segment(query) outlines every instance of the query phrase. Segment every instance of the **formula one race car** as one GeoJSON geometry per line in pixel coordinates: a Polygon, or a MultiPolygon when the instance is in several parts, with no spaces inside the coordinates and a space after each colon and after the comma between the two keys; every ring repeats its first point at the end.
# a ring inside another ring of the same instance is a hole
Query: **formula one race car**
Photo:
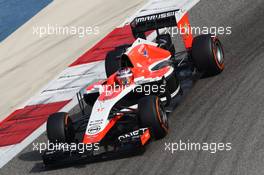
{"type": "Polygon", "coordinates": [[[94,83],[86,88],[81,92],[77,94],[82,114],[76,117],[72,117],[67,113],[62,112],[53,114],[48,118],[47,125],[47,135],[50,142],[55,143],[60,143],[77,144],[82,143],[86,145],[92,144],[91,149],[81,153],[70,149],[67,151],[52,151],[48,150],[44,153],[43,158],[45,165],[51,165],[64,164],[68,162],[77,161],[91,161],[113,157],[117,155],[127,155],[137,151],[138,153],[151,140],[156,140],[164,138],[168,134],[169,128],[168,120],[169,108],[174,98],[182,94],[178,73],[184,67],[189,67],[193,75],[204,75],[209,76],[218,74],[222,72],[224,68],[224,54],[222,46],[218,38],[210,35],[201,35],[194,38],[188,33],[182,34],[184,41],[186,51],[176,53],[170,34],[161,34],[161,29],[165,27],[181,26],[190,27],[188,21],[187,14],[183,15],[180,21],[176,20],[177,13],[182,13],[177,9],[172,11],[136,17],[131,24],[131,29],[136,40],[132,45],[123,45],[108,53],[105,62],[105,67],[107,79],[94,83]],[[154,41],[147,40],[145,33],[156,29],[156,36],[154,41]]]}

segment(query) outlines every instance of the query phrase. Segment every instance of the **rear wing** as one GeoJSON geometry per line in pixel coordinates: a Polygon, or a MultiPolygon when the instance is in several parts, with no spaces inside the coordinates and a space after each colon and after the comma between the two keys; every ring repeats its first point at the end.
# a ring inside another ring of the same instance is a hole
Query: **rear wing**
{"type": "Polygon", "coordinates": [[[145,38],[145,34],[144,33],[151,30],[156,30],[167,27],[172,27],[177,25],[177,23],[175,15],[179,10],[180,9],[176,9],[176,10],[164,12],[162,13],[153,14],[144,16],[137,17],[132,21],[130,25],[131,25],[132,32],[135,38],[136,38],[140,37],[145,38]]]}
{"type": "Polygon", "coordinates": [[[140,9],[136,16],[134,16],[130,24],[132,32],[135,38],[145,38],[145,32],[155,30],[158,32],[160,31],[157,29],[161,29],[167,27],[175,27],[182,23],[189,25],[189,21],[187,17],[187,14],[190,9],[197,4],[200,0],[151,0],[141,9],[140,9]]]}

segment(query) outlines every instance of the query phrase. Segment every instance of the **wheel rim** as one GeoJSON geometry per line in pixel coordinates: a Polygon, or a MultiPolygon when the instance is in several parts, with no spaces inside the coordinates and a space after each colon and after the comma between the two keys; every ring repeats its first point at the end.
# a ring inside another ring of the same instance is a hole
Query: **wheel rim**
{"type": "Polygon", "coordinates": [[[223,50],[220,43],[218,42],[216,42],[215,45],[215,54],[216,58],[219,63],[219,64],[223,64],[224,61],[223,50]]]}

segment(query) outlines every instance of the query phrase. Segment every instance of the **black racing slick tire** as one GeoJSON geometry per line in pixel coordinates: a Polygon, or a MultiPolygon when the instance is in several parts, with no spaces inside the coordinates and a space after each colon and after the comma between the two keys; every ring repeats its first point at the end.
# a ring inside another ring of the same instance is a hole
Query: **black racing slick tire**
{"type": "Polygon", "coordinates": [[[166,112],[158,96],[146,96],[139,100],[138,107],[138,111],[140,127],[145,127],[150,129],[150,132],[152,136],[153,137],[157,140],[164,138],[167,135],[169,126],[168,124],[168,120],[166,112]]]}
{"type": "Polygon", "coordinates": [[[107,77],[109,77],[121,68],[122,64],[121,57],[124,52],[125,54],[126,49],[131,45],[122,45],[107,53],[105,60],[105,69],[107,77]]]}
{"type": "Polygon", "coordinates": [[[198,70],[198,71],[203,72],[208,75],[216,75],[222,72],[224,68],[224,51],[222,45],[220,41],[217,37],[213,37],[211,36],[213,35],[210,34],[206,35],[202,35],[198,36],[193,39],[191,55],[193,61],[198,70]]]}
{"type": "Polygon", "coordinates": [[[59,112],[50,115],[47,121],[47,136],[50,142],[55,143],[69,143],[73,141],[74,137],[74,130],[71,119],[70,118],[68,114],[68,113],[63,112],[59,112]]]}

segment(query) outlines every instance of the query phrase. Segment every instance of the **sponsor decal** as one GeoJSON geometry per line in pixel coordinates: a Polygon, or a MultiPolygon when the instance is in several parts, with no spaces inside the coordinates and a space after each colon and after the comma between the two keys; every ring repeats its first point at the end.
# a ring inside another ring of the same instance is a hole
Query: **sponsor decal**
{"type": "Polygon", "coordinates": [[[119,141],[122,141],[129,138],[137,138],[145,132],[148,128],[141,128],[138,130],[136,130],[126,134],[122,135],[121,134],[118,138],[119,141]]]}
{"type": "Polygon", "coordinates": [[[94,120],[90,121],[90,122],[89,126],[96,125],[101,125],[103,123],[103,119],[98,119],[100,120],[94,120]]]}
{"type": "Polygon", "coordinates": [[[136,18],[136,24],[141,23],[148,21],[153,21],[157,20],[171,17],[175,16],[175,15],[177,11],[170,11],[172,12],[168,12],[157,14],[146,16],[136,18]]]}
{"type": "Polygon", "coordinates": [[[148,52],[144,47],[144,45],[142,45],[138,50],[141,55],[143,55],[143,56],[148,58],[149,56],[148,52]]]}
{"type": "Polygon", "coordinates": [[[98,125],[94,126],[93,126],[89,128],[88,129],[88,133],[92,135],[96,134],[100,131],[101,127],[98,125]]]}

